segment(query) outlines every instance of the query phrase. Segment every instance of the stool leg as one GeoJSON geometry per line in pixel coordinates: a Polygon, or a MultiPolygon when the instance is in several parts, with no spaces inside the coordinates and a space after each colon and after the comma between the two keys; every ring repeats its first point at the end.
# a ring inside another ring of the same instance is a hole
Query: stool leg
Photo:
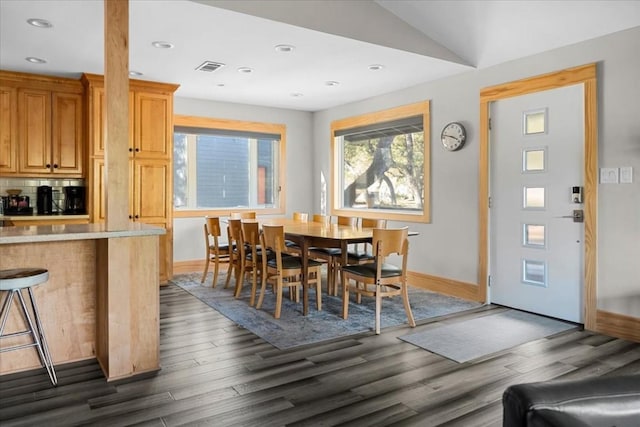
{"type": "Polygon", "coordinates": [[[28,291],[36,322],[35,328],[34,325],[29,314],[27,307],[21,292],[17,291],[21,305],[35,341],[37,350],[43,365],[46,369],[53,386],[57,386],[57,379],[44,334],[31,288],[28,288],[28,291]]]}
{"type": "Polygon", "coordinates": [[[3,336],[4,329],[8,318],[9,312],[13,298],[13,295],[15,291],[7,291],[7,295],[1,308],[0,313],[3,313],[2,319],[0,325],[0,336],[3,336]]]}

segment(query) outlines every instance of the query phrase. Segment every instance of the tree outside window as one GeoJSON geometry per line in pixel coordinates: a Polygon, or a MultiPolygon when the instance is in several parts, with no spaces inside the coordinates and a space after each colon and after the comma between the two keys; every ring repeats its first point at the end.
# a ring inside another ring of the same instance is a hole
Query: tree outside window
{"type": "Polygon", "coordinates": [[[408,221],[428,221],[429,216],[428,157],[428,125],[429,103],[425,102],[338,121],[332,124],[334,185],[333,190],[334,214],[352,215],[363,210],[367,211],[367,216],[408,221]]]}

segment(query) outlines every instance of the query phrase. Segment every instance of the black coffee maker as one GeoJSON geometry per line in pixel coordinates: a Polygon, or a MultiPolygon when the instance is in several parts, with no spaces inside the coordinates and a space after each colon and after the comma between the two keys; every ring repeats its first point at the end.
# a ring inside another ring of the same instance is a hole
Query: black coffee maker
{"type": "Polygon", "coordinates": [[[38,186],[37,189],[37,215],[50,215],[53,213],[53,209],[52,196],[53,194],[51,186],[38,186]]]}
{"type": "Polygon", "coordinates": [[[79,186],[68,186],[64,187],[65,199],[65,205],[64,214],[86,214],[85,195],[85,187],[79,186]]]}

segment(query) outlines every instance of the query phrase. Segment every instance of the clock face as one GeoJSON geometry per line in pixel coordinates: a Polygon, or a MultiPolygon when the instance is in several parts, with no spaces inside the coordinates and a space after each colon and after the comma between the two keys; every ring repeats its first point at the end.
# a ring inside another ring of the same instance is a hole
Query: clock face
{"type": "Polygon", "coordinates": [[[464,145],[466,138],[466,132],[464,127],[461,123],[453,122],[446,125],[443,129],[441,135],[441,140],[444,148],[450,151],[454,151],[460,149],[464,145]]]}

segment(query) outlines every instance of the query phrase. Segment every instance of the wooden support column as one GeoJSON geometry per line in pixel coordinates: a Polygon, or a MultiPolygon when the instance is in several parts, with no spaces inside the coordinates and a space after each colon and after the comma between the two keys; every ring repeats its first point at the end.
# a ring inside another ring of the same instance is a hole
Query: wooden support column
{"type": "MultiPolygon", "coordinates": [[[[145,262],[155,269],[155,275],[152,280],[157,279],[157,238],[152,238],[145,247],[140,247],[139,238],[110,238],[99,242],[97,249],[97,288],[96,325],[97,337],[96,355],[109,380],[128,377],[140,371],[157,369],[159,365],[157,354],[158,341],[145,343],[142,351],[151,352],[150,360],[137,354],[141,335],[133,315],[137,313],[133,305],[143,305],[139,293],[147,286],[139,286],[149,280],[143,274],[146,270],[140,263],[145,262]],[[150,253],[136,253],[142,250],[150,253]]],[[[104,82],[105,88],[105,149],[104,186],[106,205],[105,217],[107,231],[126,230],[129,226],[129,147],[129,33],[129,0],[104,0],[105,56],[104,82]]],[[[157,315],[151,315],[151,323],[142,322],[152,337],[157,335],[157,315]]],[[[150,305],[152,310],[157,308],[152,299],[150,305]]],[[[151,289],[157,289],[153,281],[151,289]]]]}
{"type": "Polygon", "coordinates": [[[106,222],[108,231],[115,231],[125,229],[128,224],[128,216],[130,211],[129,202],[129,80],[128,72],[129,66],[129,0],[104,0],[105,30],[105,44],[104,48],[105,58],[104,82],[105,88],[105,168],[106,222]]]}

